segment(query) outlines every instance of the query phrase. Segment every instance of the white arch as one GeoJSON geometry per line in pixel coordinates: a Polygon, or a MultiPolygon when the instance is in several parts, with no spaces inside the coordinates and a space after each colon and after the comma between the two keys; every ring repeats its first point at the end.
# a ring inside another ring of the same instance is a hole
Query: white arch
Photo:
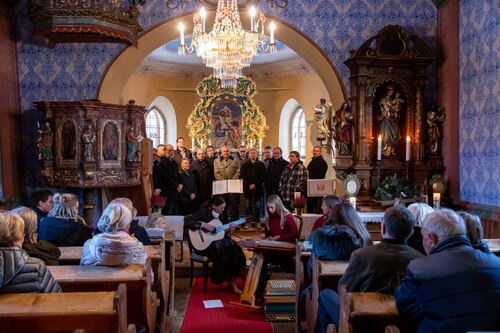
{"type": "Polygon", "coordinates": [[[175,148],[175,144],[177,137],[177,126],[176,115],[175,110],[172,104],[166,97],[162,96],[157,96],[151,103],[148,108],[148,110],[154,107],[161,113],[166,121],[165,127],[167,134],[165,143],[173,144],[175,148]]]}
{"type": "Polygon", "coordinates": [[[294,113],[298,108],[301,108],[300,104],[293,98],[290,98],[284,105],[282,109],[280,114],[279,129],[279,147],[281,147],[283,151],[283,156],[288,156],[290,149],[290,135],[291,137],[290,128],[291,120],[294,113]]]}

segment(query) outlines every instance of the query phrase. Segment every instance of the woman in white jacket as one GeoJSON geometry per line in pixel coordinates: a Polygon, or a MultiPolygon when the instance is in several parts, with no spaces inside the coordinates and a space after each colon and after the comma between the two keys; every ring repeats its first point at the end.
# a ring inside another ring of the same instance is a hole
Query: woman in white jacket
{"type": "Polygon", "coordinates": [[[115,204],[111,203],[104,211],[98,222],[98,227],[102,232],[86,242],[83,247],[80,265],[91,265],[114,266],[133,264],[144,264],[147,258],[144,248],[142,243],[128,233],[129,226],[132,220],[132,214],[128,208],[122,204],[115,204]]]}

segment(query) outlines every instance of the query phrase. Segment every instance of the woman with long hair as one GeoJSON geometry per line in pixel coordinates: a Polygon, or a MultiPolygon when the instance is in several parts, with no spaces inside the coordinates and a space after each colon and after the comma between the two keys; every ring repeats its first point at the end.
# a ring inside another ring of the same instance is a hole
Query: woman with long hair
{"type": "Polygon", "coordinates": [[[65,194],[56,193],[53,197],[53,208],[46,217],[42,219],[40,223],[38,236],[39,240],[45,240],[50,242],[57,246],[82,246],[86,241],[92,237],[92,230],[87,225],[83,223],[81,217],[78,216],[79,201],[76,195],[67,193],[65,194]]]}
{"type": "Polygon", "coordinates": [[[284,205],[279,196],[275,195],[271,195],[267,198],[265,214],[266,222],[266,227],[264,231],[260,236],[263,239],[277,240],[282,241],[295,242],[298,236],[298,229],[295,220],[289,210],[284,207],[284,205]]]}
{"type": "Polygon", "coordinates": [[[422,243],[423,239],[421,232],[421,227],[422,223],[427,216],[433,212],[434,212],[434,208],[425,203],[417,202],[419,203],[414,203],[410,204],[407,208],[412,214],[415,218],[414,232],[407,241],[409,246],[413,248],[421,253],[425,255],[426,254],[422,243]]]}
{"type": "Polygon", "coordinates": [[[17,214],[23,219],[24,225],[24,241],[22,247],[28,254],[29,256],[41,259],[48,265],[58,265],[57,259],[60,257],[61,253],[57,246],[45,240],[36,240],[37,226],[37,215],[35,211],[27,207],[20,206],[10,211],[17,214]]]}
{"type": "Polygon", "coordinates": [[[363,221],[357,212],[351,204],[347,203],[342,203],[339,207],[339,211],[340,223],[349,227],[357,234],[360,239],[361,243],[361,247],[373,245],[372,239],[363,221]]]}
{"type": "Polygon", "coordinates": [[[322,200],[321,209],[324,214],[315,221],[311,230],[311,233],[317,229],[324,226],[328,225],[337,224],[339,219],[338,213],[339,211],[339,206],[343,201],[336,196],[332,195],[327,195],[322,200]]]}
{"type": "Polygon", "coordinates": [[[475,249],[479,250],[485,253],[491,253],[488,245],[483,239],[483,230],[479,216],[463,211],[456,212],[461,216],[465,223],[467,231],[467,237],[470,241],[472,245],[475,249]]]}
{"type": "MultiPolygon", "coordinates": [[[[196,253],[203,256],[207,256],[213,263],[210,280],[214,284],[220,284],[227,281],[229,289],[236,294],[241,294],[242,292],[238,287],[236,283],[236,279],[245,264],[245,257],[242,250],[230,236],[235,229],[237,225],[231,222],[229,232],[224,234],[224,238],[214,241],[204,250],[200,251],[195,249],[196,253]]],[[[215,196],[203,205],[194,213],[185,217],[185,227],[192,230],[200,230],[206,232],[213,232],[216,228],[208,222],[214,220],[218,220],[224,224],[229,223],[224,213],[226,206],[226,201],[220,196],[215,196]]]]}

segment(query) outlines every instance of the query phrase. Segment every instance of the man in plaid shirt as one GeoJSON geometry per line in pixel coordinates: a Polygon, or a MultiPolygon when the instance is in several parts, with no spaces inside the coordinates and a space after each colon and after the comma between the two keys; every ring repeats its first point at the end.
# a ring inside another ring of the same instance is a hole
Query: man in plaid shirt
{"type": "Polygon", "coordinates": [[[287,209],[291,209],[290,208],[291,203],[294,198],[294,192],[300,192],[305,198],[306,194],[308,174],[307,168],[303,164],[303,163],[300,159],[300,154],[296,151],[291,151],[289,155],[290,162],[284,170],[281,176],[279,184],[279,190],[283,203],[287,209]]]}

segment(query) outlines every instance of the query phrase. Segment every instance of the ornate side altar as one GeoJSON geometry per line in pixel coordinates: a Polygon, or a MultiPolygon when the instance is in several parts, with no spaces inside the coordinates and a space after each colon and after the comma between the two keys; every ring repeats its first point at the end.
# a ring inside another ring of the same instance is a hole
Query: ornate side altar
{"type": "Polygon", "coordinates": [[[43,102],[36,102],[36,107],[45,114],[45,124],[39,124],[40,137],[38,144],[39,159],[42,164],[42,172],[51,186],[62,187],[75,187],[82,188],[84,193],[84,214],[88,221],[92,221],[93,199],[93,188],[133,186],[141,184],[141,173],[142,145],[144,129],[144,114],[146,110],[143,106],[106,104],[96,101],[66,102],[43,102]]]}
{"type": "Polygon", "coordinates": [[[190,115],[188,119],[187,129],[194,142],[194,147],[203,147],[210,144],[219,150],[224,144],[234,150],[241,145],[247,145],[247,147],[256,147],[259,143],[259,151],[267,129],[265,116],[253,100],[256,93],[256,83],[246,77],[239,78],[237,86],[235,90],[221,88],[217,79],[210,76],[198,83],[197,92],[200,97],[200,101],[190,115]]]}
{"type": "Polygon", "coordinates": [[[436,174],[443,173],[444,167],[440,150],[441,140],[440,127],[444,117],[443,110],[428,106],[429,112],[424,111],[424,94],[428,79],[426,68],[436,60],[431,49],[421,38],[410,34],[400,26],[389,25],[383,28],[359,47],[356,51],[352,51],[345,63],[350,69],[350,86],[351,96],[348,103],[344,103],[339,111],[333,113],[331,121],[331,131],[337,151],[334,168],[338,174],[355,173],[361,180],[360,197],[369,197],[374,195],[376,186],[387,176],[394,174],[415,184],[422,184],[436,174]]]}

